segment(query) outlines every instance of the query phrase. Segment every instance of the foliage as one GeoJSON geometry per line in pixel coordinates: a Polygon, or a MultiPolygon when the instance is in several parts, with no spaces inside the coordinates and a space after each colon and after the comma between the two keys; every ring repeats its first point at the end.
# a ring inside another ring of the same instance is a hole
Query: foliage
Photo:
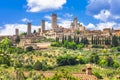
{"type": "Polygon", "coordinates": [[[82,38],[81,41],[81,43],[85,44],[83,45],[88,45],[89,43],[88,39],[86,38],[82,38]]]}
{"type": "Polygon", "coordinates": [[[34,30],[33,33],[34,35],[36,32],[36,30],[34,30]]]}
{"type": "Polygon", "coordinates": [[[27,48],[26,46],[26,50],[27,52],[32,51],[34,50],[32,46],[28,46],[27,48]]]}
{"type": "Polygon", "coordinates": [[[114,61],[113,66],[115,68],[119,68],[120,66],[118,62],[116,61],[114,61]]]}
{"type": "Polygon", "coordinates": [[[118,46],[117,49],[117,51],[120,51],[120,46],[118,46]]]}
{"type": "Polygon", "coordinates": [[[72,42],[72,38],[70,34],[68,37],[68,42],[72,42]]]}
{"type": "Polygon", "coordinates": [[[82,49],[84,46],[84,44],[80,43],[82,44],[78,44],[77,47],[77,49],[82,49]]]}
{"type": "Polygon", "coordinates": [[[99,65],[105,67],[109,64],[108,63],[105,59],[101,59],[103,60],[100,60],[99,65]]]}
{"type": "Polygon", "coordinates": [[[3,39],[0,43],[0,50],[4,52],[5,51],[9,49],[10,47],[11,49],[12,43],[7,37],[3,39]]]}
{"type": "Polygon", "coordinates": [[[53,42],[52,41],[51,46],[57,47],[61,47],[61,43],[59,42],[53,42]]]}
{"type": "Polygon", "coordinates": [[[20,36],[27,35],[27,32],[24,32],[20,34],[20,36]]]}
{"type": "Polygon", "coordinates": [[[73,49],[73,50],[77,49],[76,44],[75,42],[69,42],[67,46],[68,49],[73,49]]]}
{"type": "Polygon", "coordinates": [[[80,64],[84,64],[85,62],[83,58],[83,56],[79,55],[77,56],[77,60],[80,64]]]}
{"type": "Polygon", "coordinates": [[[100,59],[98,55],[96,54],[98,53],[92,53],[90,56],[89,62],[90,61],[92,63],[96,63],[97,64],[98,63],[100,59]]]}
{"type": "Polygon", "coordinates": [[[36,70],[41,70],[42,68],[42,63],[39,61],[38,61],[34,64],[33,68],[36,70]]]}
{"type": "Polygon", "coordinates": [[[99,79],[103,79],[103,77],[97,72],[92,73],[99,79]]]}
{"type": "Polygon", "coordinates": [[[63,80],[61,79],[68,80],[78,80],[78,79],[72,76],[73,75],[69,73],[63,69],[61,71],[54,73],[56,74],[51,77],[52,78],[45,79],[48,80],[63,80]]]}
{"type": "Polygon", "coordinates": [[[18,35],[15,40],[15,43],[19,43],[20,41],[20,37],[18,35]]]}
{"type": "Polygon", "coordinates": [[[25,80],[25,78],[24,73],[20,70],[19,69],[15,71],[16,73],[16,79],[19,80],[25,80]]]}
{"type": "Polygon", "coordinates": [[[76,30],[76,34],[80,34],[80,30],[76,30]]]}
{"type": "Polygon", "coordinates": [[[0,55],[0,64],[7,64],[5,65],[10,66],[10,57],[7,55],[0,55]]]}
{"type": "Polygon", "coordinates": [[[70,65],[74,65],[78,63],[76,56],[68,55],[64,55],[66,56],[61,56],[57,57],[57,64],[60,66],[70,65]]]}
{"type": "Polygon", "coordinates": [[[108,63],[108,65],[106,66],[112,67],[112,66],[114,63],[113,59],[111,58],[113,57],[108,56],[107,55],[106,60],[108,63]]]}
{"type": "Polygon", "coordinates": [[[104,46],[98,45],[92,45],[92,48],[104,48],[104,46]]]}
{"type": "Polygon", "coordinates": [[[118,46],[118,40],[117,36],[113,36],[112,39],[112,46],[114,47],[118,46]]]}
{"type": "Polygon", "coordinates": [[[56,42],[59,42],[59,38],[57,36],[56,38],[56,42]]]}

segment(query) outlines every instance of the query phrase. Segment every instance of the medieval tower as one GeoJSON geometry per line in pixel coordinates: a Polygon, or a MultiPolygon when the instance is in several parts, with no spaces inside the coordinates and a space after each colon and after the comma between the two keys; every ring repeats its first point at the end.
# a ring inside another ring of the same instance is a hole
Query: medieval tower
{"type": "Polygon", "coordinates": [[[41,23],[41,32],[42,34],[45,30],[45,20],[42,20],[41,23]]]}
{"type": "Polygon", "coordinates": [[[53,13],[52,16],[52,26],[51,26],[54,31],[56,27],[57,29],[57,15],[53,13]]]}
{"type": "Polygon", "coordinates": [[[19,34],[19,29],[15,29],[15,35],[18,36],[19,34]]]}
{"type": "Polygon", "coordinates": [[[73,23],[74,23],[74,27],[77,28],[77,24],[78,22],[77,17],[75,17],[73,23]]]}
{"type": "Polygon", "coordinates": [[[31,34],[31,23],[28,23],[27,26],[27,35],[30,36],[31,34]]]}

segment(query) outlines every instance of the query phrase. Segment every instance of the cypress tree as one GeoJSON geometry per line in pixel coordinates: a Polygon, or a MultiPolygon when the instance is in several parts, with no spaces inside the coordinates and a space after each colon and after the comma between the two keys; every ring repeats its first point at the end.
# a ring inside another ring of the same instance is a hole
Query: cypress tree
{"type": "Polygon", "coordinates": [[[62,39],[62,44],[64,44],[64,41],[65,39],[63,34],[62,39]]]}

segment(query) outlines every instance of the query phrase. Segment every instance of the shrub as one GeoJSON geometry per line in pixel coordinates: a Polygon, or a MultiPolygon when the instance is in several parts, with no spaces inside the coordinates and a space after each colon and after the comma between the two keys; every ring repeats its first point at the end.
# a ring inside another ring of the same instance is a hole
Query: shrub
{"type": "Polygon", "coordinates": [[[113,66],[114,68],[118,68],[120,66],[119,63],[118,63],[115,61],[114,60],[113,66]]]}
{"type": "Polygon", "coordinates": [[[113,57],[108,57],[110,56],[106,57],[106,61],[108,62],[108,66],[111,67],[113,66],[114,62],[112,58],[113,57]]]}
{"type": "Polygon", "coordinates": [[[78,55],[80,56],[77,56],[77,59],[80,64],[84,64],[85,63],[82,56],[78,55]]]}
{"type": "Polygon", "coordinates": [[[93,73],[97,78],[102,79],[104,78],[99,74],[100,73],[95,72],[93,73]]]}
{"type": "Polygon", "coordinates": [[[84,46],[84,44],[78,44],[77,47],[77,49],[82,49],[84,46]]]}
{"type": "Polygon", "coordinates": [[[34,64],[33,68],[36,70],[41,70],[42,68],[42,63],[39,61],[38,61],[34,64]]]}
{"type": "Polygon", "coordinates": [[[10,61],[8,57],[4,56],[0,56],[0,64],[7,64],[5,65],[10,66],[10,61]]]}
{"type": "Polygon", "coordinates": [[[68,55],[64,55],[66,56],[59,56],[57,59],[57,64],[60,66],[70,65],[74,65],[78,63],[76,56],[68,55]]]}
{"type": "Polygon", "coordinates": [[[46,53],[42,55],[45,57],[48,57],[48,53],[46,53]]]}
{"type": "Polygon", "coordinates": [[[69,42],[67,48],[69,49],[73,49],[74,51],[77,47],[75,42],[69,42]]]}
{"type": "Polygon", "coordinates": [[[26,51],[30,52],[28,51],[33,51],[34,50],[32,46],[30,46],[26,48],[26,51]]]}
{"type": "Polygon", "coordinates": [[[98,57],[97,53],[92,53],[92,55],[90,57],[89,61],[92,63],[96,63],[96,65],[99,61],[99,55],[98,57]]]}
{"type": "Polygon", "coordinates": [[[92,48],[104,48],[104,46],[96,45],[92,45],[92,48]]]}
{"type": "Polygon", "coordinates": [[[117,51],[120,51],[120,46],[118,46],[117,49],[117,51]]]}
{"type": "Polygon", "coordinates": [[[52,42],[51,46],[57,47],[61,47],[61,43],[59,42],[52,42]]]}
{"type": "Polygon", "coordinates": [[[109,64],[108,63],[107,61],[103,59],[104,60],[100,60],[99,65],[105,67],[109,64]]]}

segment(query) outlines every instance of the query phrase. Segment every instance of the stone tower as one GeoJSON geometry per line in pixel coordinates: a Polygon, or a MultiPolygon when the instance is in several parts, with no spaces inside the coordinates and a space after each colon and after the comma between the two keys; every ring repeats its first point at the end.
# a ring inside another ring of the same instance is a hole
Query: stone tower
{"type": "Polygon", "coordinates": [[[19,34],[19,29],[15,29],[15,35],[18,36],[19,34]]]}
{"type": "Polygon", "coordinates": [[[57,27],[57,15],[53,13],[52,16],[52,26],[51,26],[53,30],[57,27]]]}
{"type": "Polygon", "coordinates": [[[74,27],[77,28],[77,24],[78,22],[77,17],[74,17],[74,21],[73,24],[74,22],[74,27]]]}
{"type": "Polygon", "coordinates": [[[45,30],[45,20],[42,20],[41,23],[41,32],[42,34],[45,30]]]}
{"type": "Polygon", "coordinates": [[[30,36],[31,34],[31,23],[28,23],[27,26],[27,35],[30,36]]]}

